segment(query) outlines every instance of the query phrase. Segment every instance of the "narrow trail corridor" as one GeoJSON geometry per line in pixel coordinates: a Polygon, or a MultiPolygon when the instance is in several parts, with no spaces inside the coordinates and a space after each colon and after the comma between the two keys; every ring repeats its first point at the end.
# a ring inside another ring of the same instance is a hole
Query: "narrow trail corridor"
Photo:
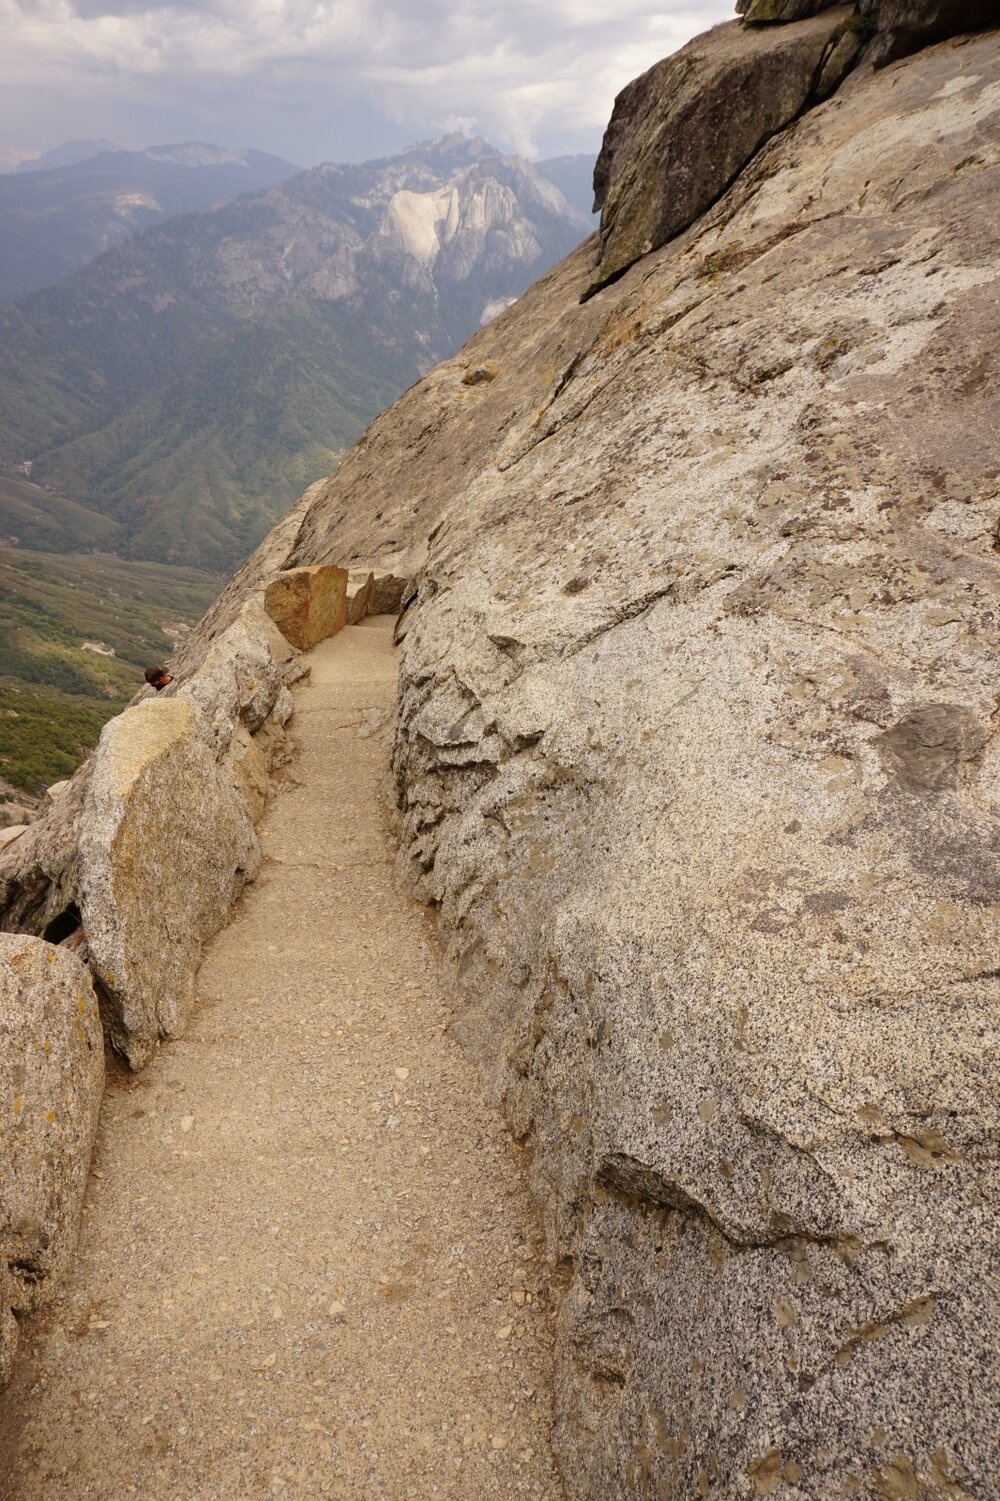
{"type": "Polygon", "coordinates": [[[0,1404],[0,1493],[5,1501],[61,1501],[138,1496],[145,1501],[223,1501],[279,1495],[301,1498],[557,1498],[562,1495],[549,1458],[551,1312],[529,1204],[513,1149],[498,1117],[483,1104],[475,1072],[444,1031],[449,1009],[428,918],[399,891],[378,805],[387,762],[397,666],[389,618],[378,617],[346,630],[311,653],[312,675],[295,689],[297,756],[260,829],[266,862],[231,923],[207,949],[192,1026],[135,1078],[118,1068],[110,1076],[76,1264],[57,1300],[26,1324],[15,1382],[0,1404]]]}

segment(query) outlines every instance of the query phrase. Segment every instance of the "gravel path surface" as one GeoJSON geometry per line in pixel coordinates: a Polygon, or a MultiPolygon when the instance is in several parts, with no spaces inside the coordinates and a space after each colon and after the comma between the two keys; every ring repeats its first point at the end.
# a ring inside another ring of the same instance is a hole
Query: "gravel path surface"
{"type": "Polygon", "coordinates": [[[514,1149],[498,1117],[483,1104],[475,1073],[448,1035],[448,979],[438,962],[430,916],[399,891],[380,811],[397,675],[390,620],[380,617],[344,631],[312,653],[312,678],[295,688],[297,756],[261,827],[267,863],[230,925],[211,945],[200,978],[200,1004],[188,1034],[165,1047],[139,1077],[112,1070],[75,1270],[58,1301],[27,1323],[17,1378],[0,1407],[0,1490],[4,1501],[70,1501],[138,1495],[146,1501],[233,1501],[243,1497],[498,1498],[562,1496],[549,1459],[551,1305],[531,1211],[514,1149]]]}

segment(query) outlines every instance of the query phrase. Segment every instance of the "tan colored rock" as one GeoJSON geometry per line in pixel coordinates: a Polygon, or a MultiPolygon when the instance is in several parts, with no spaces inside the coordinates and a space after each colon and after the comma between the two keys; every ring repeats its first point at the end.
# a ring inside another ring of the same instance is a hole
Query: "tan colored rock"
{"type": "Polygon", "coordinates": [[[786,23],[804,19],[836,4],[838,0],[737,0],[735,10],[743,16],[748,24],[765,24],[786,23]]]}
{"type": "Polygon", "coordinates": [[[0,1393],[9,1382],[12,1376],[19,1335],[17,1320],[13,1310],[16,1294],[12,1277],[6,1264],[0,1262],[0,1393]]]}
{"type": "Polygon", "coordinates": [[[108,998],[107,1019],[112,1042],[135,1069],[147,1061],[159,1040],[182,1031],[192,1005],[194,980],[204,941],[223,925],[246,880],[256,875],[261,854],[248,809],[200,736],[195,711],[180,697],[142,702],[107,724],[93,760],[91,778],[79,832],[81,860],[80,904],[92,967],[108,998]]]}
{"type": "Polygon", "coordinates": [[[489,383],[494,380],[499,373],[499,368],[493,361],[486,361],[481,364],[467,367],[462,376],[462,384],[468,386],[475,386],[489,383]]]}
{"type": "Polygon", "coordinates": [[[73,954],[29,936],[0,935],[0,1386],[9,1375],[17,1333],[12,1311],[26,1312],[41,1302],[64,1272],[74,1250],[104,1084],[104,1046],[97,1001],[87,969],[73,954]]]}
{"type": "Polygon", "coordinates": [[[404,593],[411,581],[409,577],[376,569],[373,575],[367,613],[371,615],[388,614],[396,614],[400,610],[404,593]]]}
{"type": "Polygon", "coordinates": [[[4,849],[15,840],[25,833],[30,826],[26,824],[20,825],[10,825],[0,829],[0,849],[4,849]]]}
{"type": "MultiPolygon", "coordinates": [[[[276,755],[285,757],[283,728],[292,709],[287,686],[310,669],[253,596],[237,603],[231,622],[215,634],[206,626],[206,635],[187,659],[197,664],[192,672],[159,695],[138,695],[133,704],[184,700],[194,708],[199,732],[216,760],[228,759],[230,741],[242,729],[256,737],[268,768],[276,755]]],[[[57,800],[46,799],[41,816],[5,851],[0,839],[0,926],[59,939],[75,924],[74,914],[79,898],[79,826],[90,770],[90,761],[81,766],[57,800]]],[[[230,776],[247,794],[252,817],[260,816],[262,789],[247,765],[248,780],[230,769],[230,776]]]]}
{"type": "Polygon", "coordinates": [[[272,713],[289,678],[297,653],[269,615],[254,600],[246,601],[233,623],[213,641],[195,673],[176,689],[173,696],[186,700],[196,709],[207,742],[217,757],[225,754],[230,737],[240,725],[254,734],[272,713]]]}
{"type": "Polygon", "coordinates": [[[695,39],[647,71],[619,94],[595,170],[595,202],[602,208],[600,257],[587,295],[612,281],[633,263],[680,233],[711,205],[769,137],[794,120],[810,99],[818,70],[829,45],[853,12],[843,5],[787,26],[748,29],[740,22],[726,23],[695,39]]]}
{"type": "Polygon", "coordinates": [[[74,775],[64,795],[54,803],[46,802],[39,816],[20,837],[0,852],[0,928],[4,931],[23,931],[45,936],[72,923],[72,912],[77,901],[79,861],[77,834],[90,768],[89,758],[74,775]]]}
{"type": "MultiPolygon", "coordinates": [[[[403,843],[464,979],[465,1009],[451,1027],[487,1065],[531,1161],[553,1255],[574,1267],[559,1323],[556,1440],[569,1494],[579,1500],[709,1496],[990,1498],[1000,1494],[1000,1363],[993,1310],[1000,1308],[1000,1065],[1000,802],[997,437],[1000,426],[1000,36],[992,34],[862,74],[768,145],[709,214],[598,297],[604,318],[553,377],[551,399],[506,432],[501,451],[421,525],[432,537],[403,652],[395,761],[403,843]]],[[[505,367],[531,361],[527,331],[497,352],[505,367]]]]}
{"type": "Polygon", "coordinates": [[[16,826],[21,827],[25,826],[32,822],[36,812],[35,808],[16,802],[0,802],[0,828],[16,826]]]}
{"type": "Polygon", "coordinates": [[[293,568],[279,574],[265,587],[264,604],[267,612],[286,638],[299,649],[306,650],[340,630],[347,621],[346,591],[348,579],[348,571],[333,565],[293,568]]]}
{"type": "Polygon", "coordinates": [[[260,820],[266,807],[269,789],[268,760],[257,740],[243,725],[238,725],[232,737],[223,763],[231,779],[233,787],[245,806],[252,822],[256,825],[260,820]]]}
{"type": "Polygon", "coordinates": [[[354,570],[349,573],[346,592],[347,612],[346,623],[351,625],[359,623],[369,612],[368,608],[374,576],[370,570],[354,570]]]}

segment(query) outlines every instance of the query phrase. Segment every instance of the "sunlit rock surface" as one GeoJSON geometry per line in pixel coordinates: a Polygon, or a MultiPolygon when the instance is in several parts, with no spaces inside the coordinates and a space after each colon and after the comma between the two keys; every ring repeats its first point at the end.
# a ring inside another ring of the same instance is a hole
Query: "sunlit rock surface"
{"type": "Polygon", "coordinates": [[[81,857],[80,908],[92,965],[108,1001],[108,1023],[111,1041],[135,1069],[147,1061],[160,1039],[181,1033],[193,1005],[194,981],[204,942],[224,924],[246,880],[257,873],[261,853],[250,814],[199,734],[195,711],[180,697],[142,702],[108,723],[95,753],[80,829],[81,857]]]}

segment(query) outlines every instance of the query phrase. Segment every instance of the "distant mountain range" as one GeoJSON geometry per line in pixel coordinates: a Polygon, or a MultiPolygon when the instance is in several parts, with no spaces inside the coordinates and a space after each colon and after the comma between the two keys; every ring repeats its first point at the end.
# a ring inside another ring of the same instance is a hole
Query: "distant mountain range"
{"type": "MultiPolygon", "coordinates": [[[[107,548],[110,522],[117,553],[223,571],[237,564],[307,485],[329,471],[373,416],[578,243],[592,222],[537,167],[456,134],[375,163],[318,167],[213,212],[172,218],[113,248],[60,283],[0,308],[0,465],[17,488],[0,487],[0,533],[24,545],[31,491],[67,498],[72,535],[79,540],[87,511],[95,516],[95,545],[107,548]]],[[[31,546],[53,548],[60,532],[50,524],[54,502],[41,506],[30,528],[31,546]]],[[[117,153],[81,164],[95,171],[123,156],[143,156],[149,169],[196,170],[150,153],[117,153]]],[[[80,165],[0,179],[1,188],[81,171],[80,165]]],[[[562,179],[572,190],[573,168],[557,158],[562,179]]]]}
{"type": "Polygon", "coordinates": [[[19,161],[13,169],[18,172],[22,172],[71,166],[105,152],[120,152],[123,148],[115,142],[103,138],[94,140],[74,139],[63,143],[36,156],[19,161]]]}
{"type": "Polygon", "coordinates": [[[594,212],[594,175],[595,157],[589,154],[572,154],[541,160],[533,163],[537,172],[558,187],[570,204],[596,223],[600,216],[594,212]]]}
{"type": "Polygon", "coordinates": [[[105,251],[151,226],[177,215],[210,210],[245,193],[267,189],[295,175],[301,169],[274,156],[254,151],[234,152],[201,143],[150,148],[143,151],[89,150],[104,143],[69,142],[32,162],[22,163],[14,173],[0,175],[0,299],[8,300],[57,282],[105,251]]]}

